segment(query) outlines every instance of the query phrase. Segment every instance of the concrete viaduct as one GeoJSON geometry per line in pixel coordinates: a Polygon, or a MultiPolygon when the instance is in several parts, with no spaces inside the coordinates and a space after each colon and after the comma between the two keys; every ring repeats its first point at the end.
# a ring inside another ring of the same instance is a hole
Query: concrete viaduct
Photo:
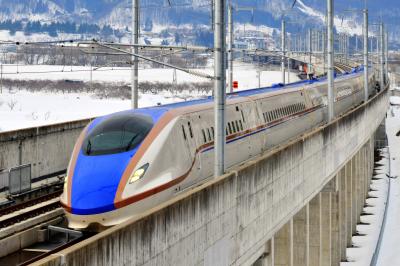
{"type": "MultiPolygon", "coordinates": [[[[384,120],[388,104],[388,91],[385,90],[367,102],[335,120],[243,164],[228,170],[225,175],[210,180],[191,190],[183,192],[174,199],[148,211],[139,217],[113,227],[75,245],[51,255],[35,264],[52,266],[65,265],[291,265],[338,265],[340,261],[346,259],[346,249],[351,243],[369,188],[374,161],[374,144],[377,130],[384,120]]],[[[65,170],[76,137],[89,120],[79,121],[0,134],[0,170],[23,164],[31,164],[33,178],[65,170]]]]}

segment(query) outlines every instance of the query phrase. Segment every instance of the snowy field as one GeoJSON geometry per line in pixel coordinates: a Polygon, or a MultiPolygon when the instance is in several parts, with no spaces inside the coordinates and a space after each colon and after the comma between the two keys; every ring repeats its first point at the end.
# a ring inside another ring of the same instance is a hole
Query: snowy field
{"type": "MultiPolygon", "coordinates": [[[[90,66],[60,66],[38,65],[3,65],[3,78],[25,80],[73,80],[90,82],[92,73],[92,80],[98,82],[124,82],[129,83],[131,80],[131,73],[130,68],[92,67],[92,72],[90,66]]],[[[239,62],[234,65],[234,80],[239,82],[239,89],[246,89],[258,87],[259,83],[257,70],[254,65],[239,62]]],[[[160,68],[158,69],[139,69],[139,81],[162,82],[173,82],[173,69],[160,68]]],[[[260,82],[261,86],[267,86],[281,82],[282,77],[280,71],[261,71],[260,82]]],[[[178,83],[197,82],[206,82],[211,80],[196,76],[180,71],[176,71],[178,83]]],[[[194,69],[198,72],[209,74],[213,74],[213,68],[205,69],[194,69]]],[[[291,72],[290,79],[291,82],[298,80],[297,74],[291,72]]],[[[286,79],[288,78],[288,74],[286,74],[286,79]]]]}
{"type": "MultiPolygon", "coordinates": [[[[0,96],[0,131],[6,131],[61,122],[98,116],[129,109],[130,105],[130,100],[111,99],[103,100],[91,94],[83,93],[78,94],[74,93],[67,94],[43,92],[34,93],[25,91],[10,91],[5,88],[0,96]]],[[[3,78],[30,80],[78,80],[86,82],[90,80],[90,67],[71,67],[55,66],[15,66],[3,65],[3,78]]],[[[194,94],[184,90],[175,96],[169,92],[163,92],[159,94],[140,94],[139,107],[145,107],[181,101],[205,97],[205,94],[194,94]]],[[[100,82],[130,82],[130,68],[106,68],[93,71],[93,81],[100,82]]],[[[259,82],[256,70],[250,65],[239,64],[235,72],[234,79],[239,81],[239,90],[258,87],[259,82]]],[[[142,69],[139,73],[140,81],[161,82],[172,82],[172,69],[142,69]]],[[[280,82],[281,76],[280,72],[272,71],[263,71],[260,80],[261,86],[268,86],[280,82]]],[[[177,71],[178,83],[203,82],[208,80],[177,71]]],[[[291,74],[290,80],[295,81],[299,80],[295,74],[291,74]]],[[[212,68],[202,71],[212,73],[212,68]]]]}
{"type": "MultiPolygon", "coordinates": [[[[84,93],[59,94],[42,92],[38,93],[34,93],[23,91],[12,93],[5,91],[0,97],[0,131],[6,131],[37,126],[87,118],[103,115],[119,111],[130,109],[130,100],[109,99],[105,100],[99,99],[92,95],[84,93]]],[[[148,94],[140,95],[139,103],[141,107],[153,106],[159,103],[163,104],[181,101],[183,99],[167,92],[161,95],[148,94]]],[[[191,95],[193,99],[201,97],[201,95],[191,95]]]]}

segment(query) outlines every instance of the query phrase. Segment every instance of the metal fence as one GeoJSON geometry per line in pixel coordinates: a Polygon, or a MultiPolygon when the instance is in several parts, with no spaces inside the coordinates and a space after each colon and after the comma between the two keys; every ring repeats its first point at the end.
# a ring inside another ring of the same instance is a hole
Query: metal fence
{"type": "Polygon", "coordinates": [[[9,190],[10,194],[19,194],[23,192],[29,191],[31,188],[31,166],[32,165],[28,164],[27,165],[23,165],[16,167],[10,169],[9,174],[9,190]]]}

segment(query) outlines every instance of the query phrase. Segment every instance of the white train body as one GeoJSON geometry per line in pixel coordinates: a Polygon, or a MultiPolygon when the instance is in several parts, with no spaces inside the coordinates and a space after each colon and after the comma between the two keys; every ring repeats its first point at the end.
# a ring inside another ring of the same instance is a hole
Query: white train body
{"type": "MultiPolygon", "coordinates": [[[[214,163],[214,112],[212,99],[178,105],[170,105],[151,129],[127,163],[119,180],[113,201],[114,207],[106,211],[89,211],[95,209],[99,210],[98,206],[87,206],[87,213],[78,211],[74,212],[74,187],[82,183],[72,183],[78,174],[74,168],[77,164],[78,154],[82,149],[82,140],[88,132],[84,131],[76,146],[71,162],[66,190],[61,200],[65,208],[70,228],[85,228],[92,224],[107,226],[115,225],[135,216],[142,214],[148,210],[165,202],[184,190],[197,185],[213,175],[214,163]],[[144,165],[144,174],[132,182],[132,177],[141,174],[144,165]]],[[[278,89],[261,89],[229,95],[226,102],[226,127],[225,166],[229,168],[245,161],[327,122],[327,81],[323,80],[310,83],[298,83],[278,89]]],[[[364,102],[363,72],[358,72],[335,78],[335,104],[334,109],[337,116],[364,102]]],[[[375,84],[374,77],[371,73],[370,84],[375,84]]],[[[78,206],[83,206],[84,202],[76,200],[78,206]]],[[[99,156],[87,156],[94,160],[99,156]]],[[[369,94],[375,93],[371,87],[369,94]]]]}

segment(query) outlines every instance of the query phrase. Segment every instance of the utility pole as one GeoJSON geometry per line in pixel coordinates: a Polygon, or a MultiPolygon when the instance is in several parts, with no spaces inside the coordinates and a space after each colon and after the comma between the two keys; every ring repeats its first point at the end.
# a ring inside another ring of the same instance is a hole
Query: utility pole
{"type": "Polygon", "coordinates": [[[327,32],[328,42],[328,48],[327,46],[328,52],[328,121],[332,121],[334,117],[334,107],[333,109],[334,103],[334,37],[333,33],[334,21],[334,17],[333,13],[334,11],[333,0],[327,0],[327,9],[328,17],[327,21],[328,23],[327,28],[328,34],[327,32]]]}
{"type": "Polygon", "coordinates": [[[93,88],[93,71],[92,60],[91,58],[90,65],[90,89],[92,92],[93,88]]]}
{"type": "Polygon", "coordinates": [[[233,23],[232,19],[233,7],[231,3],[228,6],[228,65],[228,84],[229,92],[232,93],[233,91],[233,23]]]}
{"type": "Polygon", "coordinates": [[[214,40],[214,69],[215,75],[214,86],[214,116],[216,132],[215,149],[215,156],[214,175],[217,176],[223,175],[225,171],[224,153],[225,149],[225,103],[226,99],[225,78],[225,5],[226,0],[214,0],[214,40]]]}
{"type": "Polygon", "coordinates": [[[286,46],[286,26],[285,21],[286,20],[282,19],[281,26],[281,50],[282,54],[281,59],[281,64],[282,80],[282,84],[285,84],[285,64],[286,46]]]}
{"type": "Polygon", "coordinates": [[[368,9],[364,9],[363,12],[364,21],[363,25],[363,29],[364,47],[363,46],[364,52],[364,98],[364,102],[367,102],[369,97],[369,90],[368,74],[369,70],[368,49],[368,9]]]}
{"type": "Polygon", "coordinates": [[[380,24],[380,80],[381,90],[383,90],[385,86],[384,69],[384,25],[382,21],[380,24]]]}
{"type": "MultiPolygon", "coordinates": [[[[139,0],[132,0],[132,43],[133,45],[132,50],[132,54],[138,54],[138,47],[137,47],[139,39],[139,0]]],[[[138,59],[136,56],[132,56],[131,82],[131,106],[133,109],[137,109],[138,107],[138,59]]]]}

